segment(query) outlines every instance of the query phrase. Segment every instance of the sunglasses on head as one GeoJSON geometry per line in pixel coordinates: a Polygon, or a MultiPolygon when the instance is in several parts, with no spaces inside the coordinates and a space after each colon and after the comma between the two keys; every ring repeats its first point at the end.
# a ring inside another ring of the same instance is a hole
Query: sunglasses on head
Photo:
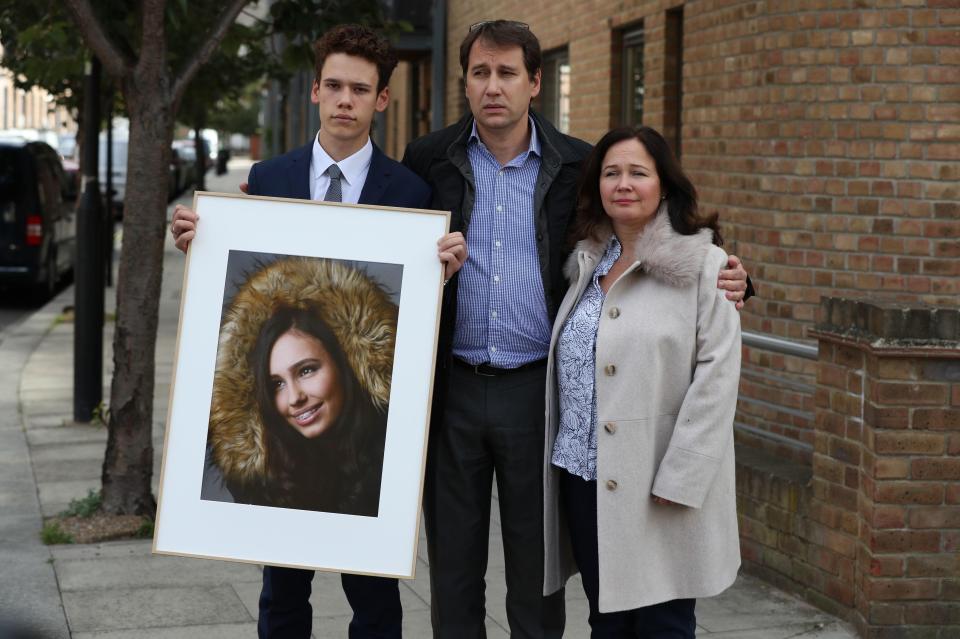
{"type": "Polygon", "coordinates": [[[475,23],[469,26],[468,32],[473,32],[486,26],[486,25],[497,24],[501,24],[505,26],[510,26],[525,29],[529,29],[529,25],[526,23],[510,20],[487,20],[475,23]]]}

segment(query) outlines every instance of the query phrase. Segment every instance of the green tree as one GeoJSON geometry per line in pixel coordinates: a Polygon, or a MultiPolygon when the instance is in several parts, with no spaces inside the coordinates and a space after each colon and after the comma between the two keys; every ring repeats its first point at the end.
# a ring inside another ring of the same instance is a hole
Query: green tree
{"type": "Polygon", "coordinates": [[[20,88],[28,90],[36,85],[47,91],[57,103],[68,108],[74,116],[78,115],[81,107],[84,66],[84,56],[77,54],[85,49],[83,42],[61,7],[45,2],[12,2],[0,6],[0,42],[4,47],[2,65],[13,73],[15,84],[20,88]]]}
{"type": "Polygon", "coordinates": [[[156,505],[151,489],[153,450],[151,435],[153,405],[155,354],[164,239],[166,228],[167,176],[176,111],[191,81],[213,54],[248,0],[232,0],[222,3],[197,3],[217,10],[190,7],[190,20],[182,19],[188,8],[186,0],[168,6],[166,0],[143,0],[130,12],[130,3],[98,2],[96,7],[88,0],[66,0],[66,7],[84,42],[100,59],[104,69],[117,81],[130,121],[129,148],[122,245],[117,283],[117,312],[114,341],[114,373],[111,386],[108,437],[102,476],[103,510],[119,514],[153,514],[156,505]],[[129,12],[119,20],[109,10],[121,3],[129,12]]]}
{"type": "Polygon", "coordinates": [[[263,74],[284,81],[298,70],[312,68],[311,43],[324,31],[336,23],[358,22],[385,27],[379,0],[274,0],[265,19],[252,19],[247,26],[236,24],[239,13],[254,0],[194,3],[184,0],[7,0],[0,9],[0,36],[5,46],[4,65],[14,70],[22,87],[39,85],[79,115],[82,93],[84,49],[94,52],[120,92],[118,98],[130,119],[130,130],[122,246],[117,283],[117,309],[113,347],[114,372],[110,390],[108,436],[102,475],[102,509],[113,514],[153,514],[156,505],[151,489],[153,458],[152,431],[155,355],[164,238],[166,230],[167,175],[174,124],[178,117],[194,127],[205,118],[207,123],[228,122],[234,116],[247,124],[255,123],[256,79],[263,74]],[[237,104],[246,106],[240,115],[229,111],[237,104]]]}
{"type": "MultiPolygon", "coordinates": [[[[381,27],[384,23],[378,0],[277,0],[271,5],[268,19],[247,30],[233,27],[238,15],[252,0],[226,0],[220,3],[190,3],[186,0],[65,0],[67,11],[87,47],[96,54],[119,88],[130,122],[129,146],[122,246],[117,284],[117,310],[113,348],[114,366],[109,405],[108,439],[102,474],[103,510],[113,514],[153,514],[156,505],[151,490],[153,452],[151,432],[153,408],[155,354],[164,239],[166,230],[167,174],[174,123],[180,106],[186,102],[188,88],[228,37],[253,37],[244,51],[257,51],[262,42],[287,44],[267,50],[270,73],[275,77],[288,76],[294,68],[312,67],[310,45],[325,29],[340,22],[359,22],[381,27]]],[[[226,56],[234,79],[257,71],[247,65],[256,59],[241,60],[242,41],[234,49],[236,56],[226,56]]],[[[200,93],[195,99],[198,106],[211,96],[200,93]]],[[[34,4],[38,0],[21,0],[16,6],[34,4]]],[[[248,83],[231,82],[239,88],[248,83]]]]}
{"type": "MultiPolygon", "coordinates": [[[[177,119],[194,130],[198,163],[206,161],[200,134],[200,130],[216,125],[218,118],[224,118],[229,110],[237,108],[252,79],[260,79],[271,70],[272,64],[263,46],[267,36],[266,24],[260,23],[248,24],[235,23],[228,32],[220,46],[208,62],[198,73],[197,77],[187,90],[180,107],[177,119]]],[[[204,172],[199,163],[197,189],[204,190],[204,172]]]]}

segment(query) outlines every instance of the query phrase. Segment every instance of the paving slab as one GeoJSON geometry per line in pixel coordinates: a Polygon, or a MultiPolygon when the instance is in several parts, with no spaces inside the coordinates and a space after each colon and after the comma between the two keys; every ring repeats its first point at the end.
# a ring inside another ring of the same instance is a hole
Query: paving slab
{"type": "Polygon", "coordinates": [[[217,585],[247,582],[253,583],[259,588],[261,581],[261,570],[255,565],[230,562],[162,556],[129,556],[125,557],[100,557],[70,560],[60,559],[55,562],[62,593],[95,589],[138,589],[148,587],[173,587],[187,585],[217,585]]]}
{"type": "Polygon", "coordinates": [[[747,630],[736,630],[718,633],[698,633],[698,636],[710,639],[855,639],[856,635],[851,633],[850,629],[837,621],[828,625],[818,624],[788,624],[782,627],[747,630]]]}
{"type": "Polygon", "coordinates": [[[59,462],[80,461],[88,462],[95,461],[102,463],[104,455],[104,445],[98,441],[91,443],[54,443],[31,447],[30,455],[34,463],[49,461],[59,462]]]}
{"type": "Polygon", "coordinates": [[[25,429],[30,430],[42,429],[66,426],[72,421],[60,411],[54,414],[49,414],[31,415],[29,423],[25,424],[25,429]]]}
{"type": "Polygon", "coordinates": [[[812,626],[833,622],[836,618],[752,576],[741,574],[732,588],[717,596],[699,600],[696,611],[699,625],[710,633],[767,629],[771,629],[770,639],[778,639],[775,629],[790,626],[812,626]]]}
{"type": "MultiPolygon", "coordinates": [[[[255,638],[257,633],[256,622],[237,624],[198,625],[167,628],[138,629],[135,634],[136,639],[235,639],[243,637],[255,638]]],[[[77,632],[72,634],[72,639],[130,639],[132,635],[129,630],[121,630],[117,631],[87,632],[77,632]]]]}
{"type": "Polygon", "coordinates": [[[68,545],[58,545],[50,547],[51,554],[56,561],[62,561],[103,558],[140,557],[151,555],[152,540],[126,540],[124,541],[115,541],[92,544],[68,545]]]}
{"type": "Polygon", "coordinates": [[[58,460],[48,460],[34,463],[34,472],[37,483],[45,484],[63,482],[88,481],[95,476],[99,484],[99,470],[102,464],[102,454],[101,458],[97,459],[95,464],[90,463],[90,460],[72,460],[68,461],[58,460]]]}
{"type": "Polygon", "coordinates": [[[75,444],[98,443],[103,447],[107,438],[107,429],[100,424],[93,426],[68,422],[61,418],[60,423],[48,427],[31,429],[26,435],[28,443],[32,447],[53,444],[75,444]]]}
{"type": "Polygon", "coordinates": [[[24,407],[24,428],[28,433],[32,430],[63,426],[72,422],[72,406],[65,405],[54,412],[32,413],[27,412],[28,407],[24,407]]]}
{"type": "Polygon", "coordinates": [[[249,622],[254,621],[241,602],[231,586],[195,586],[175,588],[157,588],[86,590],[63,593],[63,601],[70,627],[73,632],[136,629],[131,635],[139,637],[142,629],[249,622]]]}

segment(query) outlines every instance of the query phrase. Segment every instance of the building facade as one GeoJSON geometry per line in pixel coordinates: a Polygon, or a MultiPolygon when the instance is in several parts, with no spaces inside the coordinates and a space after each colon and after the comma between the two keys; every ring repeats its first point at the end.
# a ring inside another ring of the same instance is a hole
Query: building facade
{"type": "MultiPolygon", "coordinates": [[[[37,87],[25,91],[15,86],[13,74],[8,69],[0,67],[0,130],[21,129],[33,129],[50,131],[56,134],[76,132],[76,124],[65,108],[56,106],[51,96],[45,91],[37,87]]],[[[0,59],[4,50],[0,45],[0,59]]]]}
{"type": "Polygon", "coordinates": [[[446,10],[445,120],[451,123],[467,111],[457,50],[472,23],[501,17],[528,23],[544,50],[543,89],[534,106],[571,134],[593,143],[612,126],[643,123],[663,132],[698,188],[702,212],[719,212],[727,251],[742,257],[760,292],[743,310],[744,360],[735,432],[738,445],[742,548],[746,567],[857,623],[865,637],[960,637],[960,334],[955,326],[960,295],[960,4],[938,0],[811,0],[800,3],[729,0],[530,0],[526,2],[449,0],[446,10]]]}

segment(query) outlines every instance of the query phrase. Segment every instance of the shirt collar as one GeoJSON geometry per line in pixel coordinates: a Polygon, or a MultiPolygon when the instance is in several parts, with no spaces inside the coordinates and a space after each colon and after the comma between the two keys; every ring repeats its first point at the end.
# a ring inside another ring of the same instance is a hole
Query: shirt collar
{"type": "Polygon", "coordinates": [[[372,143],[369,137],[363,147],[353,154],[338,162],[334,161],[319,143],[319,138],[315,135],[312,154],[312,160],[313,180],[320,179],[331,165],[336,163],[342,172],[342,177],[348,185],[352,186],[358,183],[364,172],[368,170],[372,159],[373,151],[372,143]]]}
{"type": "MultiPolygon", "coordinates": [[[[528,120],[531,133],[529,146],[526,152],[527,155],[531,153],[542,157],[541,146],[536,126],[532,117],[528,116],[528,120]]],[[[474,142],[482,145],[483,144],[479,137],[477,127],[476,119],[474,117],[472,124],[471,132],[468,138],[468,145],[474,142]]]]}

